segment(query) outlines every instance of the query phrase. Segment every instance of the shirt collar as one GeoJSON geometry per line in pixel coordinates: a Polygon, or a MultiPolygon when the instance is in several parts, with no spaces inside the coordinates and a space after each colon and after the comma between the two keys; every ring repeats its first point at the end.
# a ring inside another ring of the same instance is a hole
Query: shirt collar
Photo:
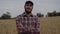
{"type": "MultiPolygon", "coordinates": [[[[27,17],[26,14],[26,13],[25,11],[22,15],[25,17],[27,17]]],[[[31,12],[30,16],[32,17],[33,15],[31,12]]]]}

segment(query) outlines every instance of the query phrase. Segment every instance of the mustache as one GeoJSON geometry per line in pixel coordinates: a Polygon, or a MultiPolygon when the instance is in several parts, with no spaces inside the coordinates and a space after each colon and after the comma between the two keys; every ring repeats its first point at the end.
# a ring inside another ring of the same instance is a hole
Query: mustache
{"type": "Polygon", "coordinates": [[[27,8],[25,9],[29,9],[31,8],[27,8]]]}

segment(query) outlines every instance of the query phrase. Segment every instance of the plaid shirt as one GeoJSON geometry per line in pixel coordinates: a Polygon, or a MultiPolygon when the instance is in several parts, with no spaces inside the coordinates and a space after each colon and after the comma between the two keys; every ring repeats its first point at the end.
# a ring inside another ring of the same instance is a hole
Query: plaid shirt
{"type": "Polygon", "coordinates": [[[21,33],[28,32],[29,30],[30,34],[40,34],[40,24],[37,16],[31,14],[31,15],[27,17],[25,13],[22,14],[18,16],[17,16],[16,20],[16,24],[18,32],[19,33],[21,33]]]}

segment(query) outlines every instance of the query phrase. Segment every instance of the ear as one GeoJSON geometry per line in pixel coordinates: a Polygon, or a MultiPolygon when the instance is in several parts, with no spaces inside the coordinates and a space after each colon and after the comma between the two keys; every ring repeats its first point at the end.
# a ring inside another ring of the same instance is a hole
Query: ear
{"type": "Polygon", "coordinates": [[[33,5],[32,8],[33,10],[33,5]]]}

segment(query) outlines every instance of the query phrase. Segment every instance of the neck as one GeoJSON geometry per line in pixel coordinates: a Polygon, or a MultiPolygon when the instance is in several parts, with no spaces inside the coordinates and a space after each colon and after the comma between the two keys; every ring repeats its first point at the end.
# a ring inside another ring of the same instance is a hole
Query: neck
{"type": "Polygon", "coordinates": [[[26,13],[26,16],[30,16],[32,14],[30,13],[26,13]]]}

